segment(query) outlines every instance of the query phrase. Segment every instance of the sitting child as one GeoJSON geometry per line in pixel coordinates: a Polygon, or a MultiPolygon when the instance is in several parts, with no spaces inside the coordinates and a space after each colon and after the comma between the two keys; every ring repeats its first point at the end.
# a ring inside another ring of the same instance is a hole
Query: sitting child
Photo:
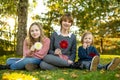
{"type": "Polygon", "coordinates": [[[119,64],[120,63],[120,59],[118,57],[114,58],[111,62],[105,65],[103,65],[99,63],[100,59],[100,55],[97,50],[92,44],[93,44],[93,36],[91,32],[85,32],[82,37],[81,40],[82,44],[83,45],[79,47],[78,51],[78,55],[79,59],[78,62],[77,62],[70,66],[73,68],[86,69],[87,69],[91,71],[94,71],[98,69],[112,70],[116,69],[116,68],[119,64]]]}

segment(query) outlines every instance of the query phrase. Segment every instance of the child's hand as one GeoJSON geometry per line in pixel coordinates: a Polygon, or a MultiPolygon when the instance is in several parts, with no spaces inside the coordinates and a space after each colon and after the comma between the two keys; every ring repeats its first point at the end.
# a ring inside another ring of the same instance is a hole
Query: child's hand
{"type": "Polygon", "coordinates": [[[68,64],[72,64],[73,62],[74,61],[68,60],[68,64]]]}
{"type": "Polygon", "coordinates": [[[35,51],[34,45],[32,46],[31,46],[30,50],[33,51],[35,51]]]}
{"type": "Polygon", "coordinates": [[[58,55],[63,53],[61,51],[60,49],[56,49],[54,54],[58,55]]]}
{"type": "Polygon", "coordinates": [[[87,43],[83,43],[83,47],[85,50],[88,46],[87,43]]]}

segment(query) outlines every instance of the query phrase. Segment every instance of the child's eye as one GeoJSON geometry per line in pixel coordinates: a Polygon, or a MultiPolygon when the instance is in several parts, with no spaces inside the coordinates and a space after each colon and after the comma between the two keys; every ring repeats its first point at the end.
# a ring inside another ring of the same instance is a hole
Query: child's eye
{"type": "Polygon", "coordinates": [[[34,30],[31,30],[31,32],[34,32],[34,30]]]}
{"type": "Polygon", "coordinates": [[[39,31],[37,28],[36,31],[39,31]]]}

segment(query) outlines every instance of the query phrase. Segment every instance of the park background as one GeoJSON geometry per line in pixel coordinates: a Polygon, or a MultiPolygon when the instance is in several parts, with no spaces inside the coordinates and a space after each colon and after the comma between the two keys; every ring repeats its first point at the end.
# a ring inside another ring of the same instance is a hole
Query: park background
{"type": "MultiPolygon", "coordinates": [[[[120,1],[118,0],[0,0],[0,60],[1,64],[5,64],[6,59],[10,57],[22,57],[22,54],[23,42],[27,34],[27,31],[31,23],[35,21],[40,22],[42,23],[44,31],[46,35],[46,36],[50,37],[51,33],[54,31],[58,30],[60,27],[59,20],[62,14],[66,12],[71,12],[71,15],[72,13],[74,19],[74,23],[72,27],[71,28],[71,32],[75,33],[77,38],[77,47],[81,45],[80,38],[81,40],[81,35],[86,31],[90,31],[93,33],[94,37],[94,44],[101,55],[102,59],[101,61],[102,63],[106,63],[110,60],[116,56],[120,57],[120,6],[120,1]],[[105,59],[107,60],[105,62],[104,58],[105,59]]],[[[82,79],[80,80],[86,80],[86,79],[92,80],[96,80],[96,76],[94,79],[93,74],[94,75],[98,76],[105,76],[102,80],[119,80],[120,78],[120,68],[116,69],[118,70],[112,72],[112,71],[107,72],[109,74],[105,74],[110,77],[105,77],[107,76],[100,74],[105,72],[106,71],[99,71],[94,73],[92,72],[81,71],[76,70],[71,73],[72,71],[71,69],[67,70],[63,70],[63,74],[61,70],[56,71],[56,72],[52,71],[44,72],[45,71],[38,72],[39,74],[46,73],[46,76],[51,74],[60,74],[60,76],[58,75],[57,76],[53,75],[56,78],[50,77],[46,77],[42,77],[42,80],[46,80],[47,78],[51,80],[67,80],[72,79],[72,77],[77,79],[78,80],[80,75],[74,74],[78,71],[77,73],[81,74],[85,74],[87,76],[80,76],[82,79]],[[73,75],[70,79],[69,75],[73,75]],[[93,77],[93,79],[90,79],[90,77],[93,77]],[[66,77],[68,78],[63,78],[66,77]]],[[[26,71],[24,72],[20,72],[23,74],[27,74],[32,75],[32,73],[26,71]]],[[[3,76],[2,74],[5,74],[6,70],[2,70],[4,71],[0,71],[1,73],[1,79],[3,76]]],[[[15,72],[11,70],[6,73],[14,73],[15,72]]],[[[18,71],[14,71],[17,73],[14,75],[18,75],[18,71]]],[[[97,80],[101,80],[101,78],[99,77],[97,80]]],[[[37,74],[35,71],[34,74],[36,73],[37,74]]],[[[24,75],[19,75],[22,76],[24,75]]]]}

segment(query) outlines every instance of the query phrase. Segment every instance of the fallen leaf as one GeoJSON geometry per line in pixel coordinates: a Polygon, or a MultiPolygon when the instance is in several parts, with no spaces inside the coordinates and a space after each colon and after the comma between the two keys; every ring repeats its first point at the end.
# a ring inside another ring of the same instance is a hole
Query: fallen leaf
{"type": "Polygon", "coordinates": [[[60,78],[57,80],[66,80],[64,78],[60,78]]]}
{"type": "Polygon", "coordinates": [[[72,74],[71,77],[73,78],[77,78],[79,76],[75,74],[72,74]]]}
{"type": "Polygon", "coordinates": [[[119,78],[120,76],[120,74],[115,74],[115,77],[119,78]]]}
{"type": "Polygon", "coordinates": [[[101,75],[102,74],[106,71],[102,69],[103,70],[100,70],[101,75]]]}

